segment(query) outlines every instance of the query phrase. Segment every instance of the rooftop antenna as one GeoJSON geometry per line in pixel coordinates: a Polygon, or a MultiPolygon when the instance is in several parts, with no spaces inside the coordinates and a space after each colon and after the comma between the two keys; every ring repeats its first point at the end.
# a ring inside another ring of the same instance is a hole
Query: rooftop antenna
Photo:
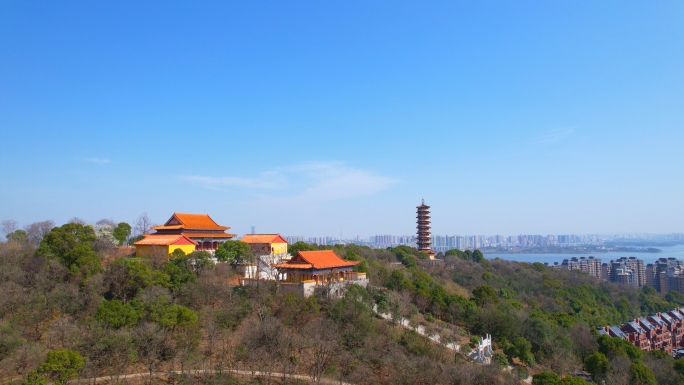
{"type": "Polygon", "coordinates": [[[254,235],[255,233],[255,226],[251,226],[251,234],[254,235]]]}

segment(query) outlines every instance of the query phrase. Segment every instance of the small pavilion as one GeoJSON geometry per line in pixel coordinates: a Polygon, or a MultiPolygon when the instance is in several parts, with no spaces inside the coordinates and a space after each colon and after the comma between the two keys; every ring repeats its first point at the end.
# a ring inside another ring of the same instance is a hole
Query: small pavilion
{"type": "Polygon", "coordinates": [[[278,271],[282,282],[287,283],[292,283],[313,282],[316,286],[336,282],[354,280],[352,269],[360,262],[356,261],[346,261],[342,259],[332,250],[321,250],[317,251],[300,251],[287,262],[273,265],[278,271]]]}

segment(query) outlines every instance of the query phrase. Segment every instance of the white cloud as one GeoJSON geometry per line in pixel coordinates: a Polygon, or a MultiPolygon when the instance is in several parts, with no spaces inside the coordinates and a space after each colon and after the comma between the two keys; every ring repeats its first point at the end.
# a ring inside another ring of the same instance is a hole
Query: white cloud
{"type": "Polygon", "coordinates": [[[200,176],[183,176],[181,179],[202,187],[219,190],[223,187],[239,187],[265,190],[259,203],[298,204],[341,200],[372,195],[386,189],[396,182],[394,179],[379,175],[371,171],[346,166],[343,162],[312,162],[302,164],[282,167],[261,174],[259,178],[220,177],[200,176]]]}
{"type": "Polygon", "coordinates": [[[103,164],[111,163],[110,159],[104,158],[90,157],[92,158],[82,158],[83,161],[94,163],[103,164]]]}
{"type": "Polygon", "coordinates": [[[217,177],[194,175],[196,176],[182,176],[181,179],[182,179],[196,185],[211,189],[219,190],[223,187],[228,187],[232,186],[250,188],[255,188],[268,189],[277,187],[277,182],[273,180],[261,179],[253,179],[233,177],[217,177]]]}
{"type": "Polygon", "coordinates": [[[307,186],[303,186],[297,194],[287,197],[280,198],[280,200],[309,202],[314,201],[331,201],[372,195],[386,189],[397,181],[390,178],[378,175],[370,171],[348,167],[340,162],[318,162],[296,166],[289,169],[295,172],[306,173],[311,183],[307,186]]]}
{"type": "Polygon", "coordinates": [[[550,145],[562,141],[571,137],[574,133],[574,128],[557,128],[548,131],[544,134],[537,137],[533,139],[533,143],[540,145],[550,145]]]}

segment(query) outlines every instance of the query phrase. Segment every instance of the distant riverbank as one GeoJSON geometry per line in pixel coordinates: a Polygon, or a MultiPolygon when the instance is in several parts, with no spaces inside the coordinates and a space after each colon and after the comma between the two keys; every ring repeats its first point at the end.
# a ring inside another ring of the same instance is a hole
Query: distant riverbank
{"type": "Polygon", "coordinates": [[[485,254],[564,254],[609,253],[613,252],[634,253],[661,253],[662,249],[651,247],[628,247],[622,246],[618,247],[590,246],[583,247],[545,247],[523,248],[495,248],[489,247],[479,249],[485,254]]]}
{"type": "Polygon", "coordinates": [[[684,245],[677,245],[669,247],[659,247],[661,251],[656,253],[642,252],[639,253],[626,251],[583,252],[573,253],[500,253],[482,250],[485,258],[490,259],[498,258],[506,260],[511,260],[521,262],[539,262],[552,264],[555,262],[562,262],[563,259],[569,259],[573,257],[594,256],[601,259],[605,262],[622,257],[636,256],[637,258],[642,259],[647,263],[652,263],[660,258],[674,258],[684,260],[684,245]]]}

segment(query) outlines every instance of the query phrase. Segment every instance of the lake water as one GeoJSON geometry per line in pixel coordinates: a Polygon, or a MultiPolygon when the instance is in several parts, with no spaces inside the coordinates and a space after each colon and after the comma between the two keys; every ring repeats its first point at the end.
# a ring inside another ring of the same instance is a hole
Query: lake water
{"type": "Polygon", "coordinates": [[[605,253],[575,254],[484,254],[486,259],[492,259],[497,258],[522,262],[535,262],[548,263],[551,265],[555,262],[561,263],[563,259],[569,259],[573,257],[582,257],[593,256],[602,260],[602,262],[607,262],[622,257],[628,257],[633,256],[638,258],[644,260],[646,264],[651,263],[660,258],[668,258],[673,257],[684,261],[684,245],[677,245],[668,247],[656,247],[663,251],[659,253],[609,252],[605,253]]]}

